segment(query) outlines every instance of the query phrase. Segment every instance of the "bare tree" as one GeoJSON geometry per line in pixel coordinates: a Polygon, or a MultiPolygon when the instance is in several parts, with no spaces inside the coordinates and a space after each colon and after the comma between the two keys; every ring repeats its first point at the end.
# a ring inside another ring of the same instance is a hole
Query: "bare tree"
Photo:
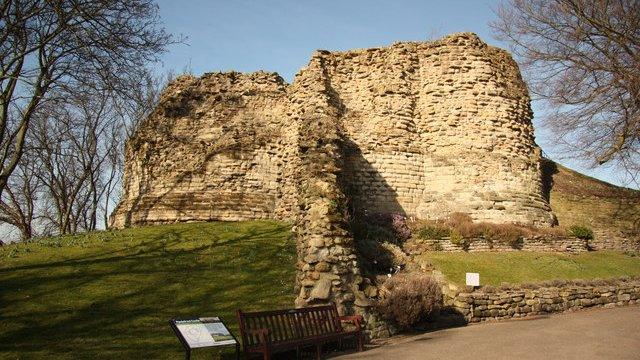
{"type": "MultiPolygon", "coordinates": [[[[108,215],[117,200],[123,169],[123,151],[125,138],[136,129],[137,125],[154,107],[162,87],[164,77],[154,77],[142,68],[135,76],[127,79],[129,86],[126,92],[82,87],[71,93],[52,92],[52,100],[45,102],[34,116],[29,134],[26,141],[29,149],[34,149],[24,162],[40,170],[35,174],[42,188],[36,211],[40,227],[45,227],[55,234],[64,234],[95,230],[101,226],[108,227],[108,215]]],[[[6,189],[7,194],[13,195],[14,183],[12,180],[6,189]]]]}
{"type": "Polygon", "coordinates": [[[7,187],[0,200],[0,221],[11,225],[19,231],[21,240],[26,240],[31,238],[34,234],[34,220],[36,219],[38,203],[42,194],[42,184],[37,175],[39,170],[33,162],[26,161],[22,158],[11,177],[7,187]]]}
{"type": "Polygon", "coordinates": [[[621,165],[634,175],[638,174],[640,135],[640,1],[634,0],[507,0],[496,9],[498,19],[490,24],[494,30],[498,39],[508,42],[523,68],[531,90],[536,98],[545,101],[549,108],[543,123],[551,129],[565,149],[595,165],[608,163],[621,165]]]}
{"type": "Polygon", "coordinates": [[[105,191],[104,178],[105,166],[118,148],[124,135],[121,124],[113,109],[113,98],[108,92],[85,89],[83,94],[76,93],[73,97],[60,96],[62,100],[47,103],[40,115],[34,118],[30,145],[38,149],[34,157],[29,160],[41,169],[37,176],[46,189],[44,198],[48,202],[46,218],[49,223],[55,224],[58,234],[74,233],[80,230],[93,230],[97,228],[100,203],[105,191]]]}
{"type": "Polygon", "coordinates": [[[71,93],[82,85],[115,90],[124,90],[132,72],[144,67],[148,61],[157,61],[157,57],[172,40],[159,24],[158,9],[151,0],[1,0],[0,5],[0,196],[7,185],[10,176],[19,163],[24,150],[26,135],[32,119],[40,105],[49,98],[54,89],[71,93]]]}

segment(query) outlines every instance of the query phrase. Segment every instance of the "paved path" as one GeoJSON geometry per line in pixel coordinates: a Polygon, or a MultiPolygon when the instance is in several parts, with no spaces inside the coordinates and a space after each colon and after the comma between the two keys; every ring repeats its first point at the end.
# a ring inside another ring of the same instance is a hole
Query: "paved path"
{"type": "Polygon", "coordinates": [[[337,358],[346,360],[351,359],[457,359],[582,359],[640,359],[640,307],[636,306],[608,309],[594,309],[530,320],[522,320],[493,323],[486,323],[437,331],[399,339],[393,343],[359,353],[353,353],[337,358]]]}

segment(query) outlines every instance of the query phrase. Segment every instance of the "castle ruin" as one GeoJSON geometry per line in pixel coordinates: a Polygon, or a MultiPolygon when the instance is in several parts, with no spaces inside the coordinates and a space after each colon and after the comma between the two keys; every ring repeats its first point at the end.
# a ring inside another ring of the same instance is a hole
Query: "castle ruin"
{"type": "Polygon", "coordinates": [[[451,212],[466,212],[476,220],[500,223],[511,222],[539,226],[551,226],[555,220],[543,188],[540,150],[534,140],[530,99],[516,63],[506,51],[486,45],[473,33],[458,33],[430,42],[401,42],[388,47],[340,52],[318,51],[289,85],[276,73],[208,73],[199,78],[187,75],[179,77],[167,87],[157,108],[126,144],[123,199],[112,215],[112,226],[121,227],[182,221],[277,219],[295,221],[299,256],[299,306],[335,300],[343,313],[369,306],[360,288],[361,281],[352,239],[341,215],[346,211],[401,214],[422,219],[440,218],[451,212]]]}

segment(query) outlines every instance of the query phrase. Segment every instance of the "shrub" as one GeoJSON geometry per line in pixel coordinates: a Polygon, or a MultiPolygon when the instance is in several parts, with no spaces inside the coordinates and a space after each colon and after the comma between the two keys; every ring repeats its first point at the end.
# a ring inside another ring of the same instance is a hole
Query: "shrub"
{"type": "Polygon", "coordinates": [[[568,230],[568,235],[576,237],[580,239],[587,240],[591,240],[595,237],[593,232],[590,228],[583,226],[573,225],[575,226],[571,226],[568,230]]]}
{"type": "Polygon", "coordinates": [[[450,232],[448,228],[433,224],[435,225],[426,225],[418,230],[418,237],[422,239],[433,239],[438,240],[449,236],[450,232]]]}
{"type": "Polygon", "coordinates": [[[411,237],[411,231],[406,222],[406,218],[399,214],[393,214],[377,213],[356,217],[351,222],[351,229],[354,235],[358,239],[362,239],[373,240],[381,242],[389,242],[397,244],[403,242],[411,237]]]}
{"type": "Polygon", "coordinates": [[[408,329],[422,321],[425,321],[438,314],[442,304],[442,293],[440,287],[436,281],[429,276],[421,274],[399,274],[388,279],[384,284],[384,286],[388,292],[377,304],[377,308],[380,313],[387,318],[394,320],[401,329],[408,329]]]}
{"type": "Polygon", "coordinates": [[[450,240],[452,244],[462,247],[464,250],[468,250],[470,245],[471,241],[469,238],[465,238],[457,229],[452,229],[450,232],[450,240]]]}
{"type": "Polygon", "coordinates": [[[493,240],[507,244],[513,247],[517,247],[521,241],[523,237],[529,236],[531,232],[527,228],[513,224],[500,224],[482,223],[482,231],[484,238],[493,240]]]}
{"type": "Polygon", "coordinates": [[[473,223],[473,220],[469,214],[460,212],[452,212],[446,219],[446,224],[451,227],[456,227],[460,225],[469,224],[473,223]]]}

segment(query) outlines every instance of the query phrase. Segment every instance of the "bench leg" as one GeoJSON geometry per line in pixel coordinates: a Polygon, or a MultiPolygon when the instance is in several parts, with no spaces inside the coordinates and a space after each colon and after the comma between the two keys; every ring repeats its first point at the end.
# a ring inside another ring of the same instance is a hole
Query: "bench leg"
{"type": "Polygon", "coordinates": [[[316,346],[316,358],[317,360],[321,360],[322,350],[322,345],[321,343],[317,343],[316,346]]]}
{"type": "Polygon", "coordinates": [[[358,333],[357,338],[357,350],[360,352],[364,351],[363,350],[364,337],[362,333],[358,333]]]}

